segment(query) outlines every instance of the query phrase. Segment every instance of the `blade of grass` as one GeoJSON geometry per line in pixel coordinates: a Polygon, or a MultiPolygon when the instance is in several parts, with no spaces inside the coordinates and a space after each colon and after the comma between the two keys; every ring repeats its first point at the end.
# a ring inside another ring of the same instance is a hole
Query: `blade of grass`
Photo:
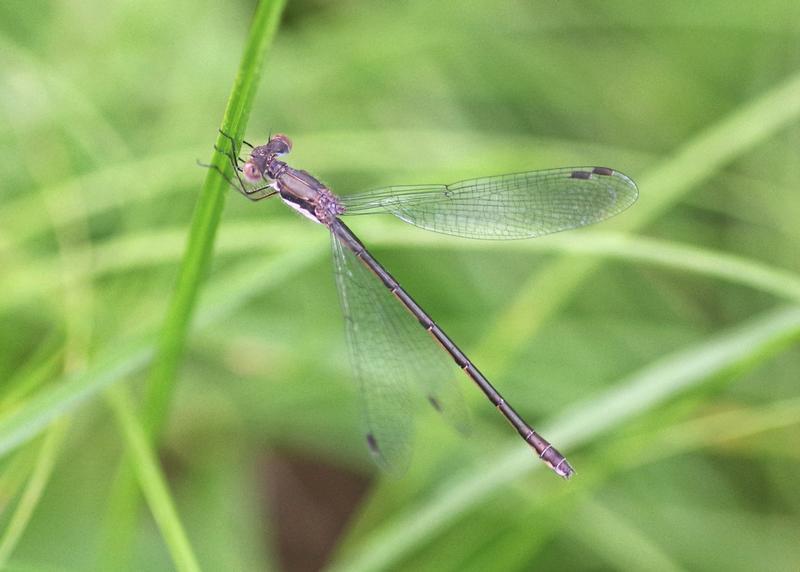
{"type": "MultiPolygon", "coordinates": [[[[648,447],[638,447],[642,451],[637,454],[637,465],[655,462],[666,457],[682,454],[688,451],[716,445],[718,446],[754,435],[787,427],[800,423],[800,398],[792,398],[765,405],[761,407],[743,408],[712,414],[663,429],[656,436],[650,436],[648,447]]],[[[631,437],[630,441],[635,441],[637,437],[631,437]]]]}
{"type": "Polygon", "coordinates": [[[620,515],[600,503],[587,498],[582,501],[571,519],[571,532],[579,535],[580,540],[590,546],[593,552],[601,557],[614,570],[640,570],[645,569],[653,571],[677,572],[683,569],[651,539],[635,526],[629,523],[620,515]],[[613,542],[608,541],[613,537],[613,542]]]}
{"type": "MultiPolygon", "coordinates": [[[[143,423],[147,435],[156,442],[166,417],[191,320],[201,284],[210,264],[213,246],[228,188],[227,183],[214,169],[209,169],[191,222],[186,248],[177,281],[157,344],[153,363],[147,383],[142,407],[143,423]]],[[[263,63],[277,28],[285,4],[285,0],[262,0],[256,9],[237,76],[222,122],[222,131],[233,137],[238,144],[241,140],[255,96],[263,63]]],[[[109,503],[109,511],[118,519],[105,534],[113,537],[112,552],[106,551],[101,557],[111,562],[126,561],[134,538],[136,502],[131,499],[137,495],[128,457],[123,460],[109,503]]],[[[210,163],[222,171],[230,170],[227,157],[220,153],[214,153],[210,163]]],[[[220,133],[216,143],[217,148],[228,149],[230,142],[220,133]]]]}
{"type": "MultiPolygon", "coordinates": [[[[315,250],[289,251],[273,260],[266,266],[260,265],[255,271],[249,267],[243,272],[230,272],[213,287],[208,289],[204,297],[203,310],[198,316],[196,326],[201,327],[214,322],[246,304],[250,297],[261,294],[278,285],[298,272],[317,259],[321,251],[315,250]]],[[[135,487],[131,480],[130,469],[123,465],[114,484],[112,491],[106,516],[107,522],[104,532],[103,550],[100,555],[100,569],[106,569],[110,566],[120,569],[120,565],[129,559],[131,542],[136,523],[138,500],[135,487]]]]}
{"type": "MultiPolygon", "coordinates": [[[[208,268],[225,198],[229,191],[227,184],[216,171],[209,169],[191,222],[186,249],[176,285],[158,343],[154,363],[148,381],[144,406],[145,426],[150,434],[157,434],[165,417],[200,285],[208,268]]],[[[237,77],[223,118],[222,129],[239,143],[247,122],[257,88],[263,62],[276,32],[285,0],[265,0],[260,2],[254,16],[237,77]]],[[[215,152],[210,163],[222,169],[230,169],[228,158],[215,152]]],[[[228,140],[220,134],[217,139],[217,146],[224,149],[229,146],[228,140]]]]}
{"type": "MultiPolygon", "coordinates": [[[[786,126],[800,115],[800,73],[796,73],[785,81],[705,130],[645,176],[639,179],[642,196],[639,204],[616,223],[626,230],[638,229],[664,212],[685,194],[737,156],[786,126]]],[[[526,284],[486,337],[478,352],[487,369],[500,370],[517,354],[520,346],[536,332],[570,297],[598,265],[597,261],[577,260],[570,256],[561,258],[543,268],[526,284]]],[[[443,500],[432,513],[425,506],[421,510],[421,520],[431,517],[430,527],[421,525],[413,518],[405,522],[409,530],[401,532],[397,529],[385,537],[372,537],[356,562],[368,569],[376,562],[383,563],[392,562],[426,539],[431,532],[453,519],[445,514],[448,509],[443,500]]],[[[468,485],[461,491],[457,486],[446,495],[457,504],[464,500],[456,497],[471,495],[468,485]]],[[[487,489],[481,494],[488,494],[493,487],[501,485],[503,481],[496,483],[486,483],[487,489]]]]}
{"type": "Polygon", "coordinates": [[[7,413],[55,375],[63,371],[60,367],[64,358],[63,338],[59,333],[50,336],[42,341],[41,345],[27,363],[18,368],[6,381],[3,395],[0,399],[0,415],[7,413]]]}
{"type": "MultiPolygon", "coordinates": [[[[517,517],[517,526],[525,530],[527,537],[523,558],[534,559],[536,554],[556,533],[562,522],[558,518],[542,520],[542,513],[562,515],[569,512],[566,507],[575,507],[580,511],[583,504],[587,502],[615,476],[664,459],[680,456],[711,447],[718,453],[734,447],[737,455],[747,451],[739,440],[748,440],[754,448],[770,442],[763,434],[781,429],[787,429],[800,423],[800,399],[794,398],[771,403],[761,407],[744,407],[689,420],[669,427],[623,435],[607,444],[593,449],[581,464],[589,467],[588,476],[561,494],[542,495],[528,488],[515,490],[519,494],[529,498],[519,500],[520,506],[529,507],[526,516],[517,517]],[[535,529],[531,529],[530,522],[537,522],[535,529]]],[[[767,559],[773,559],[768,569],[785,569],[784,561],[792,559],[793,543],[792,550],[771,550],[767,559]]],[[[598,547],[604,540],[596,536],[591,547],[595,550],[614,552],[619,543],[616,537],[604,538],[612,547],[598,547]]],[[[768,472],[777,463],[765,461],[763,452],[759,456],[768,472]]],[[[581,535],[581,531],[574,528],[574,519],[569,517],[570,533],[581,535]]]]}
{"type": "Polygon", "coordinates": [[[12,501],[28,480],[35,463],[34,451],[32,447],[17,450],[13,457],[3,464],[3,469],[0,473],[0,517],[2,517],[12,501]]]}
{"type": "MultiPolygon", "coordinates": [[[[562,415],[544,431],[566,447],[572,447],[595,440],[631,419],[657,407],[672,399],[724,374],[735,372],[762,362],[800,338],[800,307],[794,306],[769,313],[715,337],[704,344],[678,352],[645,368],[612,388],[603,395],[591,398],[562,415]]],[[[528,473],[542,468],[541,464],[533,462],[527,450],[514,446],[500,453],[479,470],[465,472],[438,486],[434,494],[373,530],[359,542],[352,552],[340,558],[331,569],[353,571],[385,569],[394,566],[417,545],[430,542],[432,537],[473,507],[487,500],[496,490],[528,473]]]]}
{"type": "MultiPolygon", "coordinates": [[[[615,222],[615,227],[628,231],[640,229],[676,204],[682,197],[731,161],[800,117],[800,73],[796,73],[785,81],[705,130],[656,167],[637,180],[641,191],[640,201],[615,222]]],[[[478,352],[486,369],[500,371],[518,352],[522,344],[533,336],[548,318],[557,312],[598,265],[596,261],[576,260],[570,256],[557,260],[544,267],[521,289],[517,299],[513,301],[495,323],[478,352]]]]}
{"type": "MultiPolygon", "coordinates": [[[[395,249],[420,247],[463,251],[467,250],[551,252],[635,261],[718,278],[764,291],[794,302],[800,302],[800,275],[785,269],[774,267],[757,260],[691,245],[614,232],[586,231],[556,235],[538,240],[509,242],[505,244],[483,241],[468,241],[428,233],[408,232],[405,228],[375,220],[359,222],[359,229],[372,236],[369,242],[376,246],[389,246],[395,249]]],[[[81,279],[95,279],[106,275],[165,263],[174,260],[180,255],[182,233],[180,228],[169,228],[128,235],[93,247],[93,265],[89,275],[77,275],[81,279]]],[[[218,257],[263,250],[282,251],[299,248],[320,249],[327,244],[325,235],[307,232],[294,221],[278,221],[270,224],[273,231],[270,241],[266,242],[262,239],[263,225],[259,222],[232,222],[226,224],[217,243],[216,252],[218,257]]],[[[0,282],[0,312],[31,297],[46,295],[58,285],[52,280],[42,280],[42,276],[55,273],[48,270],[53,264],[48,260],[39,262],[29,261],[27,271],[14,273],[6,283],[0,282]]]]}
{"type": "Polygon", "coordinates": [[[800,275],[785,269],[774,267],[757,260],[697,246],[621,233],[598,231],[586,231],[554,235],[540,240],[524,241],[511,241],[502,245],[477,241],[465,241],[450,237],[435,236],[430,233],[406,233],[396,227],[381,230],[369,243],[400,248],[421,246],[459,250],[489,250],[494,249],[532,251],[550,251],[571,255],[586,255],[655,265],[717,278],[754,288],[794,302],[800,302],[800,275]]]}
{"type": "Polygon", "coordinates": [[[51,425],[44,438],[37,456],[33,470],[16,509],[13,514],[0,541],[0,569],[4,569],[19,540],[24,532],[43,494],[53,469],[63,439],[67,432],[68,418],[63,418],[58,423],[51,425]]]}
{"type": "MultiPolygon", "coordinates": [[[[474,553],[468,553],[470,570],[482,570],[499,561],[501,569],[525,569],[527,563],[533,562],[562,528],[564,533],[583,539],[586,535],[584,527],[604,528],[612,524],[581,518],[582,507],[607,487],[609,481],[619,475],[664,458],[686,455],[700,449],[714,447],[716,452],[735,451],[737,455],[743,452],[741,441],[730,446],[729,441],[747,439],[754,447],[771,441],[762,434],[800,424],[800,399],[790,399],[769,404],[763,407],[744,407],[722,413],[715,413],[664,428],[648,423],[654,430],[626,432],[601,446],[595,447],[583,458],[581,464],[585,469],[580,480],[572,482],[569,487],[550,487],[544,495],[536,486],[505,487],[504,494],[513,498],[510,504],[518,509],[503,516],[502,530],[492,530],[497,537],[486,551],[487,537],[485,528],[475,529],[474,522],[483,522],[479,514],[466,516],[438,538],[437,543],[446,546],[452,542],[466,543],[474,553]],[[572,514],[573,507],[579,514],[572,514]]],[[[619,539],[635,531],[622,529],[617,533],[603,535],[591,534],[589,547],[595,552],[615,559],[619,546],[631,546],[636,554],[620,554],[621,562],[613,569],[624,569],[632,557],[641,561],[635,569],[659,569],[663,566],[669,567],[668,559],[675,554],[659,554],[659,547],[650,545],[651,541],[660,542],[662,537],[629,538],[621,544],[619,539]]],[[[464,550],[447,562],[447,551],[437,550],[437,561],[446,569],[463,568],[464,550]]],[[[770,569],[784,569],[780,561],[790,559],[791,551],[784,550],[770,569]]],[[[430,541],[421,551],[430,551],[430,541]]],[[[415,552],[415,561],[420,557],[415,552]]]]}
{"type": "Polygon", "coordinates": [[[153,155],[140,159],[109,163],[105,162],[90,172],[72,177],[41,189],[39,195],[25,194],[3,202],[3,210],[0,214],[0,227],[3,231],[1,248],[8,249],[18,248],[23,244],[44,234],[49,230],[63,231],[61,227],[73,224],[82,217],[95,217],[120,206],[123,201],[117,194],[105,192],[115,186],[126,189],[124,200],[125,205],[178,193],[180,187],[175,185],[175,166],[194,154],[189,150],[183,150],[153,155]],[[74,191],[79,188],[86,198],[81,212],[69,211],[61,214],[58,221],[50,221],[37,216],[41,209],[41,198],[63,195],[74,191]]]}
{"type": "MultiPolygon", "coordinates": [[[[685,245],[640,237],[586,231],[569,235],[555,236],[546,240],[509,243],[504,247],[602,256],[626,260],[633,260],[713,276],[756,288],[800,302],[800,279],[793,273],[741,257],[685,245]]],[[[152,357],[153,347],[142,343],[107,357],[89,368],[85,373],[56,380],[53,385],[39,392],[16,411],[0,420],[0,457],[37,433],[55,418],[78,407],[99,393],[104,387],[145,367],[152,357]]],[[[314,241],[309,241],[309,249],[286,249],[286,254],[275,259],[266,266],[239,278],[229,275],[209,289],[209,296],[198,319],[198,326],[210,324],[241,307],[254,292],[264,292],[279,285],[324,254],[326,244],[320,243],[319,248],[312,247],[314,241]]],[[[475,241],[454,241],[424,233],[406,233],[393,226],[375,238],[374,244],[398,247],[415,247],[419,246],[450,248],[456,245],[482,249],[496,246],[475,241]]],[[[246,223],[225,228],[232,235],[230,240],[224,239],[220,245],[221,252],[236,252],[244,236],[255,236],[250,225],[246,223]]],[[[307,233],[297,234],[296,224],[288,224],[277,232],[271,246],[283,250],[283,239],[293,242],[310,238],[307,233]]],[[[121,253],[122,258],[129,255],[118,243],[97,249],[97,257],[103,260],[105,251],[121,253]]],[[[144,241],[143,256],[155,245],[169,243],[164,234],[157,234],[153,240],[144,241]]],[[[246,248],[255,248],[256,244],[248,243],[246,248]]]]}
{"type": "Polygon", "coordinates": [[[153,348],[144,343],[138,343],[119,350],[82,371],[68,375],[62,380],[40,391],[16,410],[0,419],[0,456],[4,455],[40,432],[51,422],[74,409],[96,395],[99,390],[134,373],[142,368],[152,359],[153,348]]]}
{"type": "MultiPolygon", "coordinates": [[[[226,276],[207,289],[203,298],[202,308],[195,325],[197,329],[214,323],[245,305],[251,297],[262,294],[279,285],[317,260],[322,251],[310,249],[308,250],[291,250],[269,262],[254,269],[249,266],[240,272],[229,271],[226,276]]],[[[129,559],[131,535],[136,522],[138,499],[128,477],[120,476],[115,482],[106,516],[108,524],[104,532],[103,550],[100,556],[99,569],[125,569],[124,563],[129,559]]],[[[90,384],[96,373],[79,381],[90,384]]],[[[144,343],[143,349],[152,353],[155,349],[144,343]]],[[[94,393],[100,390],[100,386],[94,386],[94,393]]],[[[118,475],[131,475],[121,471],[118,475]]],[[[143,368],[149,362],[143,362],[143,368]]]]}
{"type": "MultiPolygon", "coordinates": [[[[611,148],[582,140],[513,136],[507,133],[492,134],[457,130],[404,129],[368,133],[348,130],[305,134],[303,147],[307,156],[314,157],[315,170],[328,174],[341,170],[344,163],[353,171],[383,175],[398,171],[398,165],[410,164],[421,155],[431,154],[442,149],[460,150],[456,164],[473,165],[476,154],[484,158],[487,168],[496,167],[499,158],[508,163],[510,168],[536,156],[545,165],[543,156],[557,158],[574,155],[576,161],[582,156],[599,154],[620,157],[631,157],[630,162],[651,163],[653,158],[624,148],[611,148]],[[384,142],[415,140],[414,148],[393,148],[391,153],[387,153],[384,146],[375,144],[376,135],[384,142]],[[512,145],[512,150],[505,149],[501,157],[495,157],[489,151],[512,145]],[[482,146],[465,146],[464,141],[482,140],[482,146]]],[[[94,169],[41,188],[41,195],[47,197],[67,194],[77,188],[86,198],[82,213],[66,212],[60,214],[59,224],[70,225],[77,216],[99,216],[123,204],[128,205],[182,193],[184,189],[175,183],[176,179],[187,180],[196,169],[195,164],[186,164],[186,158],[208,151],[206,145],[110,163],[107,158],[94,169]],[[127,189],[123,198],[106,190],[114,186],[127,189]]],[[[40,236],[53,226],[37,216],[41,206],[38,197],[26,194],[3,201],[0,218],[0,248],[11,249],[40,236]]],[[[441,175],[452,176],[452,171],[441,175]]]]}
{"type": "Polygon", "coordinates": [[[166,543],[176,569],[180,571],[194,572],[200,569],[177,513],[164,477],[160,470],[158,460],[141,425],[133,413],[134,408],[123,385],[116,385],[108,390],[107,397],[132,458],[132,463],[137,479],[160,531],[166,543]]]}
{"type": "MultiPolygon", "coordinates": [[[[149,335],[143,340],[132,342],[125,346],[117,346],[97,359],[84,370],[61,377],[26,401],[15,410],[0,418],[0,457],[37,435],[52,421],[85,403],[111,384],[132,376],[143,369],[151,362],[155,349],[149,335]]],[[[253,296],[264,293],[278,286],[317,260],[322,251],[315,250],[299,250],[288,252],[254,269],[249,267],[238,274],[231,273],[217,281],[208,291],[196,324],[197,328],[206,327],[242,306],[253,296]]]]}
{"type": "Polygon", "coordinates": [[[67,113],[52,114],[54,118],[63,122],[63,128],[90,153],[96,154],[97,162],[129,156],[128,141],[119,132],[98,107],[60,68],[37,58],[27,49],[16,44],[3,34],[0,39],[0,64],[7,73],[13,70],[17,72],[24,71],[26,79],[33,83],[36,91],[48,99],[48,107],[67,113]],[[102,157],[98,152],[102,148],[102,157]]]}

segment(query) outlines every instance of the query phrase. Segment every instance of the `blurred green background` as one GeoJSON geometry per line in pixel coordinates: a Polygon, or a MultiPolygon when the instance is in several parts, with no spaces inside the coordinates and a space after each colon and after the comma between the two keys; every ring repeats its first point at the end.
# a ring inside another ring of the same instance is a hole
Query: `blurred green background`
{"type": "Polygon", "coordinates": [[[174,504],[194,558],[204,570],[535,570],[796,570],[800,562],[800,391],[800,188],[800,3],[781,0],[758,2],[377,2],[289,1],[269,53],[246,138],[262,142],[270,131],[289,133],[295,144],[289,163],[314,173],[340,194],[390,184],[449,182],[475,176],[570,165],[612,165],[640,183],[640,201],[613,221],[563,235],[503,244],[447,239],[380,216],[354,220],[349,224],[525,416],[566,453],[579,474],[567,484],[547,472],[466,379],[459,379],[473,415],[474,434],[465,440],[422,410],[412,469],[402,480],[379,475],[364,448],[325,232],[274,201],[252,204],[229,191],[210,273],[203,290],[157,455],[171,494],[160,500],[120,492],[125,399],[102,388],[115,383],[139,403],[148,371],[146,359],[163,323],[205,172],[194,160],[209,161],[256,3],[158,0],[70,2],[5,0],[0,6],[0,563],[11,570],[168,569],[178,566],[157,508],[174,504]]]}

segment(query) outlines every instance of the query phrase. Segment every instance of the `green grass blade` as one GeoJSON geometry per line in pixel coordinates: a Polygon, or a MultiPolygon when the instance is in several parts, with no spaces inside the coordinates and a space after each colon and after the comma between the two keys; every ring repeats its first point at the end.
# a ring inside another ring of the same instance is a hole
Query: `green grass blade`
{"type": "MultiPolygon", "coordinates": [[[[640,447],[637,456],[637,464],[655,462],[666,457],[682,454],[686,452],[742,439],[758,434],[785,428],[800,423],[800,397],[783,400],[760,407],[738,408],[733,410],[712,414],[661,430],[655,437],[649,436],[649,446],[645,448],[640,447]]],[[[637,437],[632,437],[630,441],[635,441],[637,437]]]]}
{"type": "MultiPolygon", "coordinates": [[[[782,83],[702,132],[655,168],[637,180],[641,193],[639,202],[616,221],[617,227],[629,231],[637,230],[654,220],[675,204],[698,184],[707,179],[735,158],[800,118],[800,73],[796,73],[782,83]]],[[[562,258],[546,266],[521,289],[521,293],[495,323],[479,352],[491,363],[485,367],[496,371],[513,358],[524,341],[530,339],[548,318],[557,312],[598,265],[596,261],[576,261],[571,258],[562,258]]]]}
{"type": "MultiPolygon", "coordinates": [[[[761,316],[733,330],[719,335],[704,344],[673,354],[642,370],[598,397],[577,405],[543,430],[565,449],[592,441],[636,416],[643,414],[725,373],[730,373],[761,362],[800,338],[800,307],[794,306],[761,316]]],[[[421,543],[427,543],[439,532],[473,507],[487,500],[496,490],[530,472],[544,468],[526,450],[515,445],[492,459],[482,470],[465,473],[437,487],[435,496],[422,500],[419,505],[397,515],[362,541],[357,551],[339,560],[332,570],[364,571],[390,568],[421,543]]]]}
{"type": "Polygon", "coordinates": [[[31,447],[15,452],[14,456],[3,464],[3,472],[0,472],[0,517],[4,515],[10,504],[28,480],[35,464],[35,455],[36,451],[31,447]]]}
{"type": "MultiPolygon", "coordinates": [[[[597,256],[644,263],[716,277],[752,287],[795,301],[800,301],[800,279],[796,274],[755,261],[733,255],[681,244],[635,236],[587,231],[582,233],[560,235],[537,241],[510,242],[502,247],[526,250],[548,251],[597,256]]],[[[86,372],[59,380],[23,404],[19,410],[0,420],[0,456],[37,434],[57,417],[74,409],[95,396],[106,386],[141,369],[152,358],[153,346],[142,344],[117,354],[90,367],[86,372]]],[[[198,319],[198,325],[211,324],[239,308],[252,293],[265,291],[282,283],[326,253],[325,249],[316,248],[311,240],[307,249],[289,250],[269,264],[240,277],[226,276],[224,287],[217,283],[209,289],[209,297],[198,319]]],[[[472,241],[452,240],[427,233],[407,233],[395,225],[375,233],[374,244],[406,248],[422,247],[447,248],[493,248],[497,245],[472,241]]],[[[247,223],[230,225],[231,240],[222,239],[221,251],[238,252],[243,243],[247,249],[256,247],[243,239],[258,230],[247,223]]],[[[290,242],[309,239],[307,232],[298,234],[297,225],[289,224],[277,232],[271,246],[283,250],[283,240],[290,242]]],[[[103,259],[105,250],[118,256],[140,259],[115,242],[107,248],[99,247],[97,258],[103,259]]],[[[154,245],[168,243],[167,236],[157,232],[154,239],[144,241],[143,256],[152,251],[154,245]]]]}
{"type": "Polygon", "coordinates": [[[653,571],[679,572],[683,569],[651,539],[646,537],[643,532],[628,522],[610,508],[590,499],[584,499],[571,521],[571,529],[574,534],[576,529],[580,540],[591,548],[593,552],[601,556],[612,569],[633,571],[645,569],[653,571]]]}
{"type": "MultiPolygon", "coordinates": [[[[157,433],[165,417],[193,311],[201,284],[210,263],[213,246],[225,198],[229,192],[227,184],[216,171],[209,169],[191,223],[187,245],[176,286],[158,342],[155,359],[148,381],[144,406],[145,426],[150,433],[157,433]]],[[[276,31],[285,0],[266,0],[261,2],[256,10],[236,81],[225,112],[222,129],[239,141],[245,128],[255,95],[263,62],[276,31]]],[[[210,163],[222,169],[228,168],[227,157],[215,152],[210,163]]],[[[217,139],[217,146],[224,149],[230,145],[227,139],[220,134],[217,139]]]]}
{"type": "MultiPolygon", "coordinates": [[[[208,269],[225,198],[228,192],[227,182],[213,169],[209,169],[191,222],[186,249],[180,269],[177,282],[157,344],[154,361],[147,383],[143,407],[144,429],[152,437],[157,438],[166,417],[176,377],[201,283],[208,269]]],[[[258,85],[261,69],[279,22],[285,0],[264,0],[257,6],[237,77],[223,118],[222,131],[240,141],[246,125],[258,85]]],[[[115,527],[113,534],[115,541],[113,549],[121,550],[125,554],[104,554],[105,557],[124,559],[134,535],[133,526],[135,519],[131,516],[125,516],[125,511],[134,511],[136,504],[129,498],[137,495],[127,462],[124,461],[110,501],[111,511],[121,523],[126,523],[130,528],[115,527]]],[[[219,153],[214,153],[210,162],[221,170],[228,170],[227,158],[219,153]]],[[[230,142],[220,133],[215,146],[222,149],[229,148],[230,142]]]]}
{"type": "MultiPolygon", "coordinates": [[[[622,233],[599,231],[587,231],[559,234],[538,240],[526,241],[510,241],[504,244],[476,241],[467,241],[449,237],[442,237],[428,233],[407,233],[395,226],[375,230],[375,237],[370,240],[370,244],[390,246],[396,248],[422,247],[464,250],[508,251],[512,250],[562,253],[566,255],[577,255],[620,260],[631,263],[643,263],[717,278],[763,291],[793,302],[800,302],[800,274],[772,266],[761,261],[711,249],[669,241],[622,233]]],[[[286,229],[287,238],[291,239],[291,229],[286,229]]],[[[364,228],[370,225],[361,223],[364,228]]]]}
{"type": "MultiPolygon", "coordinates": [[[[502,244],[486,241],[472,241],[415,231],[374,219],[359,221],[359,230],[370,237],[369,244],[397,249],[422,247],[458,251],[482,251],[505,252],[513,250],[529,252],[549,252],[607,258],[654,265],[714,277],[760,290],[794,302],[800,302],[800,274],[772,266],[761,261],[707,248],[628,234],[590,230],[556,235],[538,240],[509,242],[502,244]]],[[[88,275],[76,270],[76,276],[81,279],[95,279],[135,269],[150,267],[179,259],[183,239],[180,228],[151,230],[98,244],[92,249],[93,263],[88,275]]],[[[279,221],[271,223],[272,237],[267,243],[262,239],[263,226],[262,222],[230,221],[221,231],[216,247],[217,257],[268,250],[281,252],[296,249],[320,250],[327,247],[327,237],[308,232],[294,221],[279,221]]],[[[0,281],[0,311],[36,296],[48,295],[57,288],[51,260],[47,258],[40,261],[30,261],[26,271],[14,273],[6,283],[0,281]],[[42,277],[51,275],[54,279],[42,281],[42,277]]]]}
{"type": "Polygon", "coordinates": [[[62,419],[59,423],[53,424],[49,429],[43,440],[32,472],[17,507],[8,523],[0,541],[0,569],[4,569],[19,540],[24,532],[43,494],[50,477],[69,424],[67,419],[62,419]]]}
{"type": "Polygon", "coordinates": [[[108,401],[114,411],[116,419],[130,453],[135,474],[155,520],[171,554],[176,569],[185,572],[194,572],[200,569],[177,513],[164,477],[160,469],[158,460],[141,425],[133,413],[134,409],[123,386],[118,385],[108,390],[108,401]]]}
{"type": "Polygon", "coordinates": [[[63,380],[38,392],[17,409],[0,419],[0,456],[4,455],[40,432],[51,422],[95,396],[98,391],[115,382],[128,376],[144,367],[152,359],[153,348],[144,344],[137,344],[121,350],[80,372],[69,375],[63,380]]]}
{"type": "MultiPolygon", "coordinates": [[[[8,414],[0,418],[0,457],[37,435],[51,422],[87,402],[108,386],[140,371],[151,362],[155,349],[151,342],[139,341],[120,348],[95,361],[84,370],[56,380],[8,414]]],[[[208,290],[196,326],[203,327],[213,323],[244,305],[251,297],[268,291],[278,286],[317,260],[321,253],[317,250],[291,251],[255,268],[248,268],[220,279],[208,290]]]]}

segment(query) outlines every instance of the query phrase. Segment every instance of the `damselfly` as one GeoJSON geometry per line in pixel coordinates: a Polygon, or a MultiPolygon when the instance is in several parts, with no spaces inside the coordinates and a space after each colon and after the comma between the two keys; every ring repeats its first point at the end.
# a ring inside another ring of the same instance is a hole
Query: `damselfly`
{"type": "Polygon", "coordinates": [[[409,460],[414,392],[422,396],[456,428],[464,429],[467,415],[456,385],[449,379],[452,366],[447,356],[474,382],[546,464],[559,475],[568,479],[574,471],[563,455],[528,425],[452,340],[377,261],[341,219],[343,215],[389,213],[413,225],[436,232],[476,239],[509,239],[530,238],[596,223],[619,213],[634,203],[639,193],[634,182],[624,174],[606,167],[580,167],[533,171],[467,180],[448,185],[419,185],[386,187],[352,195],[338,196],[306,171],[294,169],[277,158],[291,150],[290,138],[280,133],[270,137],[266,145],[252,146],[248,160],[241,160],[234,139],[224,134],[232,143],[228,155],[234,168],[235,181],[217,168],[233,187],[254,202],[275,195],[304,216],[330,230],[337,287],[345,320],[350,357],[359,385],[366,428],[366,443],[379,465],[391,471],[402,471],[409,460]],[[441,348],[426,338],[429,334],[441,348]]]}

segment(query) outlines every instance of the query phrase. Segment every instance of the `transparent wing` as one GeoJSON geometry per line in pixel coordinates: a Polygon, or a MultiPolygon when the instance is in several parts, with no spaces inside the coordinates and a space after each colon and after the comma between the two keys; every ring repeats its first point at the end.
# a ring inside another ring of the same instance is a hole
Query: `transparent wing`
{"type": "Polygon", "coordinates": [[[605,167],[576,167],[518,173],[468,180],[448,185],[431,185],[388,187],[341,197],[347,214],[390,213],[407,222],[427,230],[469,238],[492,239],[530,238],[591,224],[618,214],[637,201],[638,190],[634,182],[624,174],[605,167]]]}
{"type": "Polygon", "coordinates": [[[413,430],[413,415],[418,403],[426,400],[453,426],[464,433],[469,427],[468,413],[458,389],[458,370],[454,363],[375,275],[332,233],[332,246],[337,286],[345,319],[348,347],[359,390],[369,449],[380,466],[393,473],[403,473],[410,459],[413,430]]]}

